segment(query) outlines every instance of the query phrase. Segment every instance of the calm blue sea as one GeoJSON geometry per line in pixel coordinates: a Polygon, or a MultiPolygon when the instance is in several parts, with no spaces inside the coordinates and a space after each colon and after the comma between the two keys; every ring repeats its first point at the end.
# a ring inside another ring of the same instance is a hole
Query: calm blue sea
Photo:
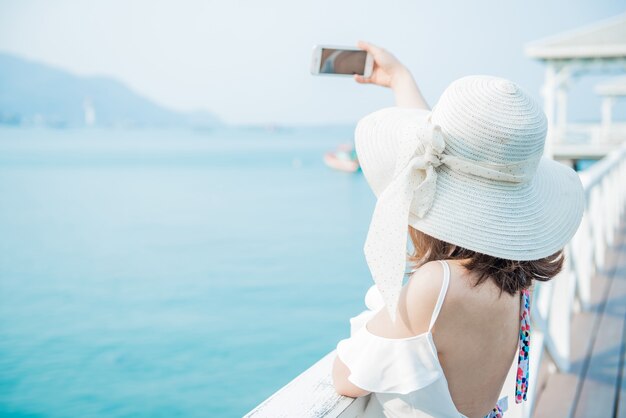
{"type": "Polygon", "coordinates": [[[195,131],[0,129],[0,417],[240,417],[329,351],[348,334],[348,318],[362,309],[362,298],[371,281],[361,250],[375,201],[362,176],[333,171],[322,165],[323,152],[352,139],[351,127],[267,131],[253,128],[195,131]]]}

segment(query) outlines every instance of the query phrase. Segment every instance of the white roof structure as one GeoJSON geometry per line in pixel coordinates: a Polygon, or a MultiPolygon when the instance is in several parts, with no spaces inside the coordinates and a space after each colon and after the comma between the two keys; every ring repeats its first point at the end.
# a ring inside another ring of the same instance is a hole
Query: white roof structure
{"type": "MultiPolygon", "coordinates": [[[[546,63],[545,81],[542,90],[544,98],[544,108],[548,121],[548,131],[544,153],[549,156],[560,154],[559,147],[567,146],[570,138],[567,122],[567,98],[569,86],[576,78],[594,71],[604,71],[612,68],[622,72],[626,71],[626,13],[587,26],[530,43],[525,48],[526,55],[546,63]]],[[[604,96],[602,111],[602,125],[606,127],[610,126],[613,101],[622,94],[615,94],[626,90],[626,84],[613,82],[599,88],[595,91],[604,96]],[[611,94],[604,94],[610,90],[611,94]]],[[[590,141],[596,146],[600,145],[605,138],[600,134],[592,133],[590,141]]]]}
{"type": "Polygon", "coordinates": [[[531,57],[542,60],[601,59],[609,59],[614,58],[621,59],[626,58],[626,13],[576,30],[567,32],[528,44],[525,49],[526,54],[531,57]]]}

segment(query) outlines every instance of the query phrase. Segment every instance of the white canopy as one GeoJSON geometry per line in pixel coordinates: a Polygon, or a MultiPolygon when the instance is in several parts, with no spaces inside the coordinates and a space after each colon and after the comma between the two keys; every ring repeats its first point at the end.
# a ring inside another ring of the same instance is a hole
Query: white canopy
{"type": "MultiPolygon", "coordinates": [[[[528,56],[543,61],[546,65],[545,81],[542,91],[544,98],[544,108],[548,121],[548,132],[545,154],[551,156],[555,153],[554,145],[559,144],[565,145],[569,137],[567,129],[567,95],[569,86],[573,79],[597,70],[604,71],[612,67],[623,72],[626,68],[626,13],[594,24],[527,44],[524,50],[528,56]]],[[[611,109],[616,96],[606,95],[602,106],[603,126],[608,127],[611,123],[611,109]]],[[[602,136],[593,134],[591,140],[597,143],[602,141],[602,136]]],[[[601,91],[618,91],[617,87],[601,88],[601,91]]]]}
{"type": "Polygon", "coordinates": [[[626,57],[626,13],[588,26],[537,41],[527,45],[525,51],[528,56],[542,60],[594,59],[608,59],[615,58],[622,59],[626,57]]]}

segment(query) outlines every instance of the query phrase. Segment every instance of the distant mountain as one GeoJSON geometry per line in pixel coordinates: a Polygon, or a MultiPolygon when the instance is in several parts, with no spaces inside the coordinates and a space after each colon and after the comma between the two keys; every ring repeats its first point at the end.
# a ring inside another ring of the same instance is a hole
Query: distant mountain
{"type": "Polygon", "coordinates": [[[203,111],[187,113],[179,112],[161,106],[133,91],[121,82],[109,77],[83,77],[43,64],[27,60],[10,54],[0,53],[0,124],[29,125],[43,125],[61,127],[97,126],[120,127],[167,127],[188,126],[209,128],[220,124],[219,119],[213,114],[203,111]]]}

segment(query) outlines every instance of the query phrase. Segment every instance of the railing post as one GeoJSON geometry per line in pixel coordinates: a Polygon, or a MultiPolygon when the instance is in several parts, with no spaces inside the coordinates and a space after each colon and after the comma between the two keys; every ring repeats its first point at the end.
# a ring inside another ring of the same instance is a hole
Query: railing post
{"type": "Polygon", "coordinates": [[[601,271],[604,266],[605,254],[605,243],[603,231],[604,230],[601,204],[602,204],[600,187],[596,186],[591,190],[590,197],[590,226],[592,227],[592,231],[594,246],[594,254],[595,258],[594,260],[597,271],[601,271]]]}
{"type": "Polygon", "coordinates": [[[552,346],[550,351],[558,369],[563,372],[569,371],[570,365],[570,353],[571,319],[572,305],[576,284],[574,274],[569,266],[569,262],[566,261],[566,265],[562,272],[555,278],[551,298],[550,312],[548,320],[548,331],[552,346]]]}
{"type": "Polygon", "coordinates": [[[590,284],[590,279],[594,274],[594,249],[591,228],[589,218],[589,211],[585,210],[580,226],[574,238],[569,246],[570,250],[565,257],[570,257],[576,279],[577,294],[580,302],[581,308],[584,310],[589,309],[591,289],[590,284]]]}

